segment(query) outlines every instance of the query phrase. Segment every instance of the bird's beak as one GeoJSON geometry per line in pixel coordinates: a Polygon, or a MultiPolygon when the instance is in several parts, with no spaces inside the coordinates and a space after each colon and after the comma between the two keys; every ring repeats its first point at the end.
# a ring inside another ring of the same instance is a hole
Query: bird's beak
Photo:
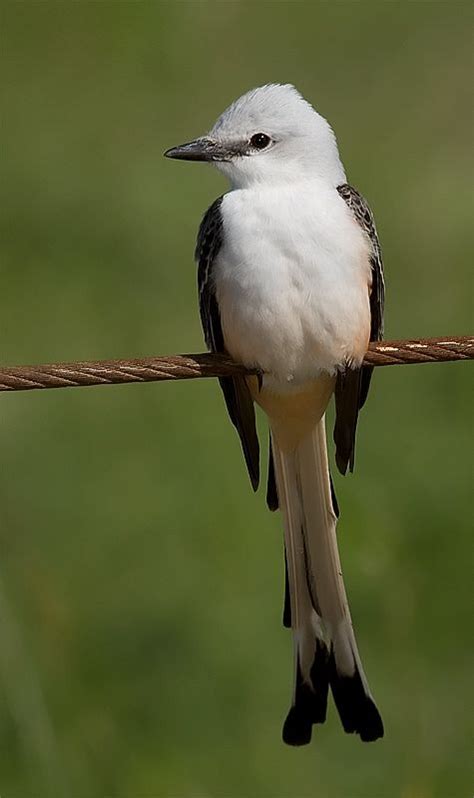
{"type": "Polygon", "coordinates": [[[192,141],[167,150],[164,154],[165,157],[182,160],[199,161],[221,161],[226,160],[226,154],[222,145],[206,137],[202,137],[192,141]]]}

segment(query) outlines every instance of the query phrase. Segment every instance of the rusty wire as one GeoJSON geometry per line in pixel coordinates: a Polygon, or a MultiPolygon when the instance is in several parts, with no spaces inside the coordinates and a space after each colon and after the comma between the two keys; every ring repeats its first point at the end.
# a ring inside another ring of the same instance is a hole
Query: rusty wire
{"type": "MultiPolygon", "coordinates": [[[[238,374],[255,373],[236,363],[227,357],[215,354],[190,354],[125,360],[89,361],[28,366],[0,367],[0,391],[16,391],[51,388],[73,387],[141,382],[229,376],[238,374]]],[[[443,362],[474,359],[474,337],[452,337],[390,341],[371,343],[363,364],[370,366],[383,366],[416,363],[443,362]]]]}

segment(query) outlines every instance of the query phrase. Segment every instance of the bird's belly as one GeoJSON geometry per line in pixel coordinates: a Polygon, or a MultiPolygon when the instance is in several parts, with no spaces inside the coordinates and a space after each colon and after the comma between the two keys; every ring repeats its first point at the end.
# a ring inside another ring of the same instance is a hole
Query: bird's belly
{"type": "Polygon", "coordinates": [[[296,386],[317,376],[322,372],[334,374],[338,367],[348,362],[360,363],[365,353],[369,336],[370,317],[367,285],[364,292],[358,283],[337,285],[333,279],[327,279],[315,265],[309,269],[295,262],[285,263],[281,259],[272,262],[268,270],[252,264],[242,265],[240,269],[226,268],[225,264],[217,271],[216,290],[225,344],[232,357],[250,367],[256,366],[279,383],[296,386]]]}
{"type": "Polygon", "coordinates": [[[336,191],[322,193],[311,187],[306,189],[273,191],[235,191],[225,196],[222,206],[225,240],[215,263],[214,280],[225,344],[232,357],[248,366],[256,366],[280,386],[297,386],[325,372],[332,374],[346,362],[360,363],[367,348],[370,328],[369,288],[371,271],[368,242],[336,191]]]}

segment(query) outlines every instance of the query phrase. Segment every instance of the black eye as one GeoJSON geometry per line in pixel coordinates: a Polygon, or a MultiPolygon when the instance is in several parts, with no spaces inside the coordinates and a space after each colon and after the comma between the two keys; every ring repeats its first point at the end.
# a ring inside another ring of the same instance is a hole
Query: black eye
{"type": "Polygon", "coordinates": [[[251,146],[256,149],[261,150],[265,148],[269,145],[271,140],[269,136],[263,133],[256,133],[251,137],[250,142],[251,146]]]}

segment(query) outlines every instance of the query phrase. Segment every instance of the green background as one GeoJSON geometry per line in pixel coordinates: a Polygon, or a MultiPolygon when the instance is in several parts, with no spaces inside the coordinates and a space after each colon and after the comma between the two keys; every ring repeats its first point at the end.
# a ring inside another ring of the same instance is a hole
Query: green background
{"type": "MultiPolygon", "coordinates": [[[[387,727],[384,740],[368,746],[343,733],[333,707],[309,748],[284,748],[279,735],[291,695],[292,641],[281,625],[283,571],[280,521],[249,488],[236,436],[227,418],[214,380],[1,395],[0,420],[0,792],[2,796],[229,798],[446,798],[470,795],[470,588],[469,584],[471,436],[468,363],[379,369],[360,424],[356,474],[336,483],[342,512],[339,534],[347,584],[364,664],[387,727]]],[[[2,148],[1,153],[1,361],[13,364],[202,351],[192,256],[196,229],[203,211],[226,185],[211,167],[165,161],[162,151],[205,131],[232,99],[257,84],[292,81],[334,125],[350,181],[366,195],[376,215],[387,275],[386,337],[395,338],[469,333],[469,274],[473,244],[470,159],[472,17],[469,3],[132,2],[60,3],[3,3],[1,17],[2,148]]]]}

